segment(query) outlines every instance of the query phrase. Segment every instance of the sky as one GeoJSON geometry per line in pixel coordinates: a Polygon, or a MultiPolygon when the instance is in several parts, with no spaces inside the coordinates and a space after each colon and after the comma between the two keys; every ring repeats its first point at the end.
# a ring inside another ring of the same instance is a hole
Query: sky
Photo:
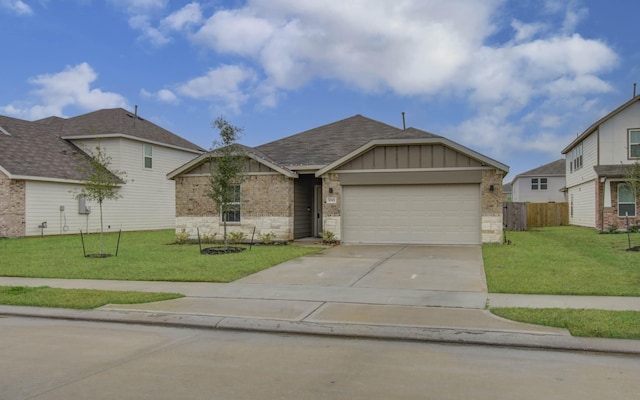
{"type": "Polygon", "coordinates": [[[518,174],[563,157],[561,150],[594,122],[634,96],[634,82],[640,82],[640,50],[637,31],[640,2],[632,0],[213,0],[191,1],[147,0],[0,0],[0,43],[4,56],[0,66],[0,114],[32,121],[50,116],[71,117],[104,108],[138,109],[138,115],[209,150],[219,134],[211,124],[219,115],[242,130],[240,142],[252,147],[358,114],[398,127],[405,125],[438,134],[511,167],[505,181],[510,181],[518,174]]]}

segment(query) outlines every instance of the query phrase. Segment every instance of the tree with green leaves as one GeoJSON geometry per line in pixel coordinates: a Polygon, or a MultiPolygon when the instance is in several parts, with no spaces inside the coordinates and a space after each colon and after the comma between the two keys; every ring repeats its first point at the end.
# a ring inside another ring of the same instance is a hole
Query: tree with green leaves
{"type": "Polygon", "coordinates": [[[105,150],[99,146],[96,146],[94,151],[89,150],[85,150],[89,156],[88,162],[85,166],[80,168],[80,171],[86,175],[86,181],[80,191],[75,193],[75,197],[97,202],[99,206],[100,220],[100,254],[103,254],[103,202],[106,200],[116,200],[122,197],[119,193],[119,188],[124,182],[125,173],[111,168],[112,158],[107,155],[105,150]]]}
{"type": "Polygon", "coordinates": [[[223,116],[219,116],[213,123],[213,127],[219,131],[219,140],[214,141],[210,154],[209,163],[211,168],[209,196],[213,201],[220,214],[223,226],[223,237],[225,250],[228,246],[227,224],[230,215],[234,215],[240,211],[240,186],[245,177],[246,155],[237,143],[241,133],[242,129],[229,123],[223,116]]]}

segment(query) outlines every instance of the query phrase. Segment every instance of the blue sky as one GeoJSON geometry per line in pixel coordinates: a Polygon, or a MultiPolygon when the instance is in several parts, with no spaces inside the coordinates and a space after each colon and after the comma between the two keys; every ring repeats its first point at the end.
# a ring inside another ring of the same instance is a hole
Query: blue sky
{"type": "Polygon", "coordinates": [[[218,134],[210,125],[219,114],[244,130],[241,142],[251,147],[357,114],[361,114],[400,128],[404,111],[407,125],[442,135],[510,166],[509,181],[517,174],[562,157],[560,150],[592,123],[633,96],[633,82],[640,82],[640,50],[636,31],[640,2],[629,0],[604,1],[556,0],[230,0],[226,1],[110,0],[0,0],[0,44],[4,54],[1,71],[0,114],[30,120],[53,116],[70,117],[103,108],[123,107],[132,111],[137,104],[139,115],[208,149],[218,134]]]}

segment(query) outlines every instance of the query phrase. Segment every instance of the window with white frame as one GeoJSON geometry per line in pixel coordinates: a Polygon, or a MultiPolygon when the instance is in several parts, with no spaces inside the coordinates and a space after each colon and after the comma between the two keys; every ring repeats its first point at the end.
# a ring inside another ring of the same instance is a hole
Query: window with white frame
{"type": "Polygon", "coordinates": [[[618,216],[621,217],[627,216],[634,217],[636,216],[636,200],[630,185],[623,183],[618,184],[617,190],[618,202],[618,216]]]}
{"type": "Polygon", "coordinates": [[[629,158],[640,158],[640,130],[629,130],[629,158]]]}
{"type": "Polygon", "coordinates": [[[574,148],[570,153],[570,172],[573,172],[582,168],[583,164],[583,147],[581,142],[580,144],[575,147],[574,148]]]}
{"type": "Polygon", "coordinates": [[[543,190],[547,190],[548,186],[547,178],[531,178],[531,190],[534,191],[543,190]]]}
{"type": "Polygon", "coordinates": [[[144,149],[144,168],[149,169],[153,168],[152,167],[152,145],[150,144],[145,144],[143,145],[144,149]]]}
{"type": "Polygon", "coordinates": [[[235,185],[230,188],[231,192],[231,201],[223,212],[223,217],[226,222],[235,223],[241,222],[241,185],[235,185]]]}

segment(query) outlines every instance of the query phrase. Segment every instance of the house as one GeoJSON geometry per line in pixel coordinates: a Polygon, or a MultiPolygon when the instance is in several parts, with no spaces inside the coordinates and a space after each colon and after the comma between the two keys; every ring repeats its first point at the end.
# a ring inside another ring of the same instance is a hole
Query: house
{"type": "Polygon", "coordinates": [[[625,167],[640,160],[640,96],[636,96],[595,122],[561,151],[566,156],[566,180],[570,213],[570,224],[596,228],[602,231],[611,227],[625,228],[627,215],[631,224],[636,224],[640,221],[637,216],[638,202],[624,180],[625,167]]]}
{"type": "MultiPolygon", "coordinates": [[[[239,212],[233,212],[229,229],[243,231],[250,236],[273,232],[280,241],[320,236],[322,232],[331,232],[337,240],[348,243],[478,244],[484,242],[500,242],[502,237],[502,180],[508,171],[507,166],[443,137],[413,128],[401,129],[358,115],[252,148],[242,147],[247,157],[246,178],[239,186],[237,201],[239,212]]],[[[221,232],[220,213],[207,196],[213,154],[207,153],[188,162],[168,175],[176,183],[176,230],[195,236],[197,230],[208,235],[221,232]]]]}
{"type": "Polygon", "coordinates": [[[511,183],[503,183],[502,187],[503,195],[503,201],[506,202],[513,202],[512,185],[511,183]]]}
{"type": "Polygon", "coordinates": [[[566,202],[566,196],[565,187],[566,183],[565,176],[565,159],[560,159],[541,166],[517,175],[513,180],[511,184],[512,192],[512,201],[517,202],[533,202],[537,203],[556,202],[566,202]]]}
{"type": "Polygon", "coordinates": [[[78,233],[81,229],[85,232],[94,232],[100,229],[100,217],[97,204],[75,198],[86,178],[80,170],[87,165],[87,153],[100,146],[111,159],[111,168],[126,173],[125,182],[119,190],[120,200],[103,202],[105,230],[146,230],[175,228],[175,185],[166,179],[167,173],[204,152],[202,148],[126,110],[119,108],[101,110],[70,118],[52,117],[32,122],[0,115],[0,237],[15,237],[50,234],[78,233]]]}

